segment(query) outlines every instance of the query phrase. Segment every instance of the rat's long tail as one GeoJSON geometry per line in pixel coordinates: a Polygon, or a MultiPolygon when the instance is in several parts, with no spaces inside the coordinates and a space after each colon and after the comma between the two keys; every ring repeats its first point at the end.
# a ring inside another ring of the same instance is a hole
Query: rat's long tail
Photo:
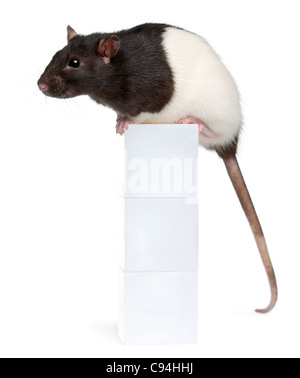
{"type": "Polygon", "coordinates": [[[248,220],[256,241],[264,266],[266,270],[271,290],[271,301],[268,307],[264,309],[259,309],[255,312],[262,313],[266,313],[272,310],[276,304],[278,296],[278,292],[275,274],[273,268],[261,226],[252,201],[245,182],[242,175],[235,153],[222,153],[218,154],[221,156],[224,162],[229,176],[248,220]]]}

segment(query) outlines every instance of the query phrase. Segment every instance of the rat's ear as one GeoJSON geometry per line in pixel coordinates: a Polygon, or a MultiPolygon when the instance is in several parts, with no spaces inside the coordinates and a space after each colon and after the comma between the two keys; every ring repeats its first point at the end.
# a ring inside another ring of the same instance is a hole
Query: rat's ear
{"type": "Polygon", "coordinates": [[[108,63],[110,62],[110,58],[114,57],[117,53],[119,49],[120,45],[120,40],[118,36],[114,35],[110,37],[105,39],[101,39],[98,43],[97,48],[97,52],[101,54],[104,58],[104,63],[108,63]]]}
{"type": "Polygon", "coordinates": [[[68,25],[67,28],[67,38],[68,42],[71,41],[74,37],[78,36],[78,35],[73,28],[68,25]]]}

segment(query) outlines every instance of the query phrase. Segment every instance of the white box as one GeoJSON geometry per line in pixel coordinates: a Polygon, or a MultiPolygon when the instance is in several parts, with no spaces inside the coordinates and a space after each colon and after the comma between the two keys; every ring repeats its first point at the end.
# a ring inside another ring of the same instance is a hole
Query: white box
{"type": "Polygon", "coordinates": [[[155,125],[130,125],[129,130],[125,132],[125,182],[124,215],[125,247],[121,257],[120,282],[120,305],[119,334],[124,344],[189,344],[197,342],[197,313],[198,297],[197,292],[198,226],[197,181],[198,125],[155,125]]]}
{"type": "Polygon", "coordinates": [[[120,291],[119,336],[125,344],[192,344],[197,343],[197,272],[150,272],[128,273],[120,270],[120,291]]]}
{"type": "Polygon", "coordinates": [[[195,197],[197,194],[197,167],[198,145],[198,125],[187,125],[147,124],[137,125],[129,125],[129,129],[125,133],[125,197],[195,197]]]}
{"type": "Polygon", "coordinates": [[[122,269],[127,272],[134,271],[196,271],[198,262],[198,205],[194,203],[191,204],[187,203],[185,198],[125,198],[125,250],[121,264],[122,269]]]}

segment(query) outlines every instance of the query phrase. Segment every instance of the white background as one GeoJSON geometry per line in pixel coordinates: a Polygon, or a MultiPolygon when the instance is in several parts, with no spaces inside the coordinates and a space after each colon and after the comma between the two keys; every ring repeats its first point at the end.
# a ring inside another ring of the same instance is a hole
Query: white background
{"type": "Polygon", "coordinates": [[[0,356],[53,357],[299,357],[300,282],[299,217],[299,111],[300,65],[299,42],[300,31],[298,1],[185,0],[180,2],[155,0],[73,1],[46,1],[3,1],[0,6],[1,49],[0,72],[1,117],[0,122],[0,356]],[[123,156],[123,138],[115,135],[115,113],[83,97],[68,101],[45,98],[38,90],[36,82],[52,55],[66,44],[66,27],[69,23],[79,33],[86,34],[97,31],[114,31],[144,22],[164,22],[185,28],[204,36],[219,53],[237,81],[242,95],[245,120],[239,155],[239,160],[263,226],[276,272],[279,286],[279,301],[274,313],[264,316],[255,313],[254,309],[268,305],[269,288],[253,238],[220,159],[203,149],[199,150],[200,217],[199,222],[199,344],[187,346],[123,346],[117,336],[117,313],[118,285],[117,251],[122,247],[120,164],[123,156]]]}

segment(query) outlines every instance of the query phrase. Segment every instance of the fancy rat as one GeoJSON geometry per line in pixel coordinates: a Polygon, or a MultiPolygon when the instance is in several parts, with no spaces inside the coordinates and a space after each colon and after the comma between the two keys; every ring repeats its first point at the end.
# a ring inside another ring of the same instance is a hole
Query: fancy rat
{"type": "Polygon", "coordinates": [[[122,135],[130,123],[166,123],[199,124],[199,144],[210,150],[214,150],[223,160],[229,176],[251,227],[268,277],[271,290],[271,300],[269,306],[256,312],[267,313],[273,309],[277,301],[278,291],[274,272],[261,226],[245,183],[236,157],[238,141],[242,123],[242,116],[239,93],[234,80],[215,52],[202,37],[182,29],[164,24],[145,24],[114,33],[96,33],[85,36],[77,34],[69,25],[67,29],[68,45],[56,53],[38,82],[39,88],[45,95],[58,98],[68,98],[80,95],[88,95],[98,103],[112,108],[117,114],[116,132],[122,135]]]}

